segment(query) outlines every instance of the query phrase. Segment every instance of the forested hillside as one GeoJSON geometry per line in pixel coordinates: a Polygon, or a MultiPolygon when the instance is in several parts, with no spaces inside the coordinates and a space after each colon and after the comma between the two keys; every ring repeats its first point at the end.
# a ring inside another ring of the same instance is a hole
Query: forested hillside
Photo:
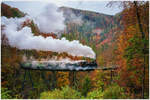
{"type": "MultiPolygon", "coordinates": [[[[39,28],[37,26],[31,18],[22,23],[22,28],[26,26],[31,27],[31,30],[34,36],[51,37],[55,39],[60,39],[65,36],[67,40],[79,40],[82,44],[90,46],[96,54],[96,61],[99,68],[114,66],[118,66],[118,70],[98,70],[82,72],[74,72],[72,71],[68,72],[56,71],[58,72],[38,71],[30,71],[34,85],[34,89],[32,89],[32,85],[27,75],[27,81],[24,85],[24,91],[22,88],[22,82],[24,79],[24,70],[20,66],[22,59],[26,56],[28,60],[35,59],[41,61],[49,59],[62,60],[60,59],[68,58],[73,61],[76,60],[82,60],[93,61],[93,59],[87,57],[77,56],[73,56],[65,52],[61,53],[54,52],[50,51],[26,50],[21,50],[15,47],[11,47],[8,39],[4,33],[5,26],[1,25],[1,44],[2,51],[1,56],[1,95],[3,99],[14,98],[20,98],[18,99],[26,98],[39,99],[37,98],[46,99],[82,99],[80,98],[87,99],[130,99],[149,98],[149,32],[149,1],[141,2],[136,1],[134,2],[126,1],[116,5],[123,7],[123,11],[113,16],[90,11],[71,8],[65,7],[60,7],[58,11],[62,11],[65,18],[65,30],[58,33],[57,34],[53,32],[49,33],[40,32],[39,28]],[[56,78],[55,82],[55,86],[53,86],[52,81],[54,81],[54,78],[56,78]],[[48,84],[46,80],[51,81],[48,84]]],[[[4,16],[8,18],[15,17],[19,18],[28,15],[16,8],[11,7],[5,3],[1,3],[1,16],[4,16]]]]}
{"type": "Polygon", "coordinates": [[[1,9],[2,13],[1,11],[1,16],[5,16],[9,18],[12,17],[22,17],[26,15],[17,8],[13,8],[3,3],[0,5],[2,6],[1,9]]]}
{"type": "Polygon", "coordinates": [[[117,37],[117,33],[120,33],[123,28],[123,24],[121,24],[122,15],[123,14],[119,13],[114,16],[103,14],[98,13],[89,11],[87,11],[76,9],[64,7],[59,8],[62,10],[63,10],[65,18],[66,18],[65,23],[66,21],[67,27],[65,31],[65,34],[61,35],[67,37],[67,39],[72,40],[76,39],[81,41],[83,43],[91,46],[94,50],[96,52],[97,58],[101,59],[101,60],[97,60],[98,64],[102,66],[111,65],[112,65],[113,61],[107,61],[107,59],[113,59],[109,57],[113,57],[112,54],[114,52],[110,51],[112,50],[115,49],[114,42],[115,41],[117,37]],[[102,58],[103,58],[105,62],[101,62],[102,58]],[[105,54],[107,53],[108,55],[105,54]],[[103,55],[104,57],[101,56],[103,55]],[[111,47],[111,50],[110,49],[111,47]],[[108,63],[105,63],[106,62],[108,63]]]}

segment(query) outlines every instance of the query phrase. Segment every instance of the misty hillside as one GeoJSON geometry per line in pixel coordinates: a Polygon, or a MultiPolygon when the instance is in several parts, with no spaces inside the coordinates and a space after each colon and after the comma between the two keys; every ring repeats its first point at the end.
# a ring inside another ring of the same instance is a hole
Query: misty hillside
{"type": "MultiPolygon", "coordinates": [[[[98,55],[104,51],[109,48],[115,39],[117,35],[115,35],[115,33],[120,31],[122,27],[120,23],[121,23],[121,15],[119,14],[115,15],[115,16],[97,13],[97,12],[88,11],[65,7],[61,7],[59,10],[63,11],[64,16],[65,18],[65,22],[67,26],[64,32],[63,31],[61,37],[65,37],[69,40],[78,40],[83,44],[89,45],[96,53],[98,55]]],[[[3,3],[2,4],[2,16],[11,17],[23,17],[25,14],[18,9],[17,8],[13,8],[3,3]]],[[[25,24],[26,25],[30,27],[31,27],[32,31],[35,35],[43,35],[44,37],[51,36],[55,38],[56,38],[55,34],[53,33],[48,34],[40,33],[39,30],[33,22],[32,20],[31,23],[25,24]]]]}
{"type": "Polygon", "coordinates": [[[113,16],[109,15],[102,14],[90,11],[82,10],[71,8],[66,7],[62,7],[59,9],[63,10],[65,18],[66,18],[66,22],[71,22],[72,20],[70,19],[74,19],[71,17],[74,17],[73,14],[77,17],[81,18],[84,22],[89,22],[92,26],[93,24],[93,28],[97,28],[98,27],[103,29],[111,26],[113,22],[113,16]]]}
{"type": "MultiPolygon", "coordinates": [[[[120,22],[120,15],[114,16],[110,15],[102,14],[95,12],[90,11],[82,10],[71,8],[65,7],[61,7],[60,10],[62,10],[64,14],[65,20],[66,23],[68,27],[67,27],[65,32],[68,33],[73,33],[77,31],[83,33],[83,36],[85,36],[85,34],[88,36],[92,35],[90,34],[94,34],[103,35],[105,33],[107,34],[112,28],[118,26],[116,27],[121,27],[120,22]]],[[[9,6],[6,4],[2,3],[1,12],[2,12],[2,16],[11,17],[22,17],[26,15],[17,8],[13,8],[9,6]]],[[[86,37],[88,38],[90,37],[86,37]]]]}
{"type": "Polygon", "coordinates": [[[64,11],[64,15],[66,19],[65,21],[67,25],[66,33],[64,36],[71,40],[75,39],[79,39],[81,42],[86,44],[92,46],[95,51],[97,51],[94,49],[99,49],[101,45],[104,45],[102,48],[103,48],[103,50],[109,46],[107,45],[115,40],[115,33],[120,31],[124,28],[123,27],[121,24],[121,20],[122,16],[121,13],[116,14],[115,16],[104,14],[99,13],[85,10],[81,10],[72,8],[64,7],[59,8],[64,11]],[[96,46],[95,48],[93,47],[96,46]],[[106,44],[106,47],[105,45],[106,44]]]}

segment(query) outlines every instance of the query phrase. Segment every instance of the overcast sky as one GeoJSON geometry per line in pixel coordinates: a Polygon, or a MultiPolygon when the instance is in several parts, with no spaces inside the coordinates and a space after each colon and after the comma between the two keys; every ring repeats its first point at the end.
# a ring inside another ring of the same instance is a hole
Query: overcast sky
{"type": "Polygon", "coordinates": [[[48,3],[54,3],[58,6],[60,7],[61,6],[65,6],[75,8],[86,10],[94,11],[97,12],[111,15],[115,15],[117,13],[121,11],[121,9],[116,6],[117,7],[114,7],[110,8],[105,6],[107,5],[109,1],[102,1],[86,0],[80,0],[82,1],[78,0],[77,1],[73,0],[72,1],[70,0],[51,0],[47,1],[43,1],[45,2],[41,1],[43,2],[39,1],[5,1],[3,2],[13,7],[19,8],[22,11],[29,14],[29,15],[34,16],[38,15],[48,3]]]}

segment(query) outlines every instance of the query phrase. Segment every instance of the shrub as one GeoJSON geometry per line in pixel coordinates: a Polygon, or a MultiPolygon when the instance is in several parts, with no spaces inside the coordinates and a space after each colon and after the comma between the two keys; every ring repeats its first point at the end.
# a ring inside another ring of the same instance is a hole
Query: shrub
{"type": "Polygon", "coordinates": [[[90,78],[86,76],[83,83],[82,90],[83,91],[81,91],[83,96],[87,96],[87,94],[91,88],[91,82],[90,78]]]}
{"type": "Polygon", "coordinates": [[[1,98],[4,99],[12,99],[12,96],[10,95],[11,91],[6,88],[1,88],[1,98]]]}
{"type": "Polygon", "coordinates": [[[81,93],[67,86],[66,87],[62,87],[60,91],[60,89],[56,89],[52,91],[45,92],[41,93],[40,98],[41,99],[77,99],[81,98],[81,93]]]}
{"type": "Polygon", "coordinates": [[[126,98],[126,96],[123,88],[122,88],[118,85],[116,84],[114,84],[110,86],[103,92],[103,98],[106,99],[113,99],[126,98]]]}
{"type": "Polygon", "coordinates": [[[98,90],[94,90],[94,91],[88,93],[86,98],[89,99],[102,99],[103,98],[103,94],[102,91],[97,89],[98,90]]]}
{"type": "Polygon", "coordinates": [[[42,92],[40,95],[40,99],[58,99],[63,98],[63,95],[60,93],[61,91],[57,89],[53,90],[55,91],[50,91],[42,92]]]}

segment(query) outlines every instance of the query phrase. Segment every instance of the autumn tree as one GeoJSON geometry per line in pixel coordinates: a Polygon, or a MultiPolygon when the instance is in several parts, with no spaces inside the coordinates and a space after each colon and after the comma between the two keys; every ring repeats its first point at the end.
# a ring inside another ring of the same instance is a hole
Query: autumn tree
{"type": "MultiPolygon", "coordinates": [[[[123,31],[119,36],[117,42],[118,49],[116,54],[118,55],[118,59],[117,62],[121,67],[120,72],[121,78],[119,83],[128,88],[131,93],[135,94],[139,94],[142,90],[142,98],[144,98],[144,91],[146,91],[148,92],[148,88],[147,90],[143,87],[147,86],[144,82],[149,80],[145,80],[145,77],[148,77],[148,53],[148,27],[149,17],[148,19],[149,11],[149,3],[148,1],[144,2],[140,1],[139,2],[135,1],[133,2],[127,1],[125,2],[121,2],[120,5],[123,6],[124,9],[122,13],[123,15],[122,21],[124,26],[124,30],[123,31]]],[[[137,95],[137,99],[138,98],[140,97],[137,95]]],[[[135,95],[133,96],[136,97],[135,95]]]]}

